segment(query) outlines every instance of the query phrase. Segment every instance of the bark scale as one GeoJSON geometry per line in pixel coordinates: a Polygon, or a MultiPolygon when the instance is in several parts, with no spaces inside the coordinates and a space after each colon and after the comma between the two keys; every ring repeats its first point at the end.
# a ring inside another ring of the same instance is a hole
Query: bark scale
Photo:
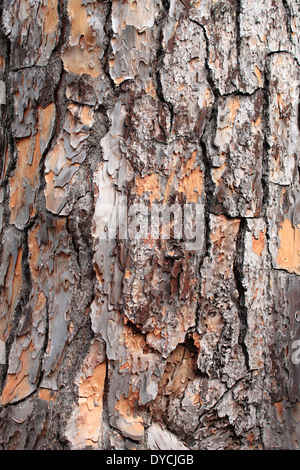
{"type": "Polygon", "coordinates": [[[1,10],[0,59],[0,238],[0,446],[6,449],[300,449],[300,420],[299,173],[300,128],[300,0],[170,0],[112,0],[3,0],[1,10]]]}

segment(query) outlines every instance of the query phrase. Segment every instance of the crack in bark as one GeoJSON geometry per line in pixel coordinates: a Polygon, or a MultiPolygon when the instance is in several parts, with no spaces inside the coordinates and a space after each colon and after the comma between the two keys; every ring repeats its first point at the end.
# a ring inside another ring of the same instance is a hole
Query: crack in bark
{"type": "MultiPolygon", "coordinates": [[[[58,72],[53,89],[56,121],[46,148],[42,153],[39,166],[38,211],[25,225],[24,230],[15,229],[22,234],[22,289],[13,318],[12,329],[6,345],[6,371],[1,377],[3,384],[7,375],[10,351],[17,332],[18,322],[22,315],[22,308],[29,302],[32,285],[30,267],[28,239],[29,233],[42,213],[49,214],[53,217],[66,220],[66,231],[70,240],[70,251],[74,260],[76,255],[80,278],[78,285],[79,290],[83,291],[89,276],[92,284],[91,289],[80,304],[80,309],[86,305],[88,310],[96,297],[95,289],[97,276],[93,262],[93,251],[90,247],[92,235],[83,233],[78,226],[76,219],[79,215],[76,204],[90,193],[92,200],[92,210],[85,220],[85,224],[91,224],[94,213],[96,196],[93,190],[93,178],[97,160],[88,159],[84,164],[89,180],[89,190],[83,195],[75,198],[71,212],[67,215],[54,214],[46,209],[43,193],[46,185],[45,172],[45,160],[57,142],[64,120],[67,103],[77,101],[65,99],[67,73],[64,69],[60,53],[67,47],[71,28],[68,13],[68,1],[60,0],[58,4],[60,31],[59,38],[46,67],[50,71],[53,66],[58,72]]],[[[291,52],[286,50],[269,52],[265,57],[264,86],[256,88],[252,93],[239,90],[222,95],[215,79],[216,67],[210,61],[211,43],[207,28],[196,20],[188,18],[201,28],[205,39],[206,54],[204,64],[207,82],[214,96],[212,107],[206,119],[202,135],[197,137],[185,135],[178,130],[166,143],[154,137],[153,141],[166,146],[177,139],[184,138],[191,142],[197,142],[201,149],[204,168],[205,236],[204,249],[197,267],[201,286],[205,282],[203,268],[204,260],[209,258],[212,246],[211,235],[211,215],[218,216],[213,209],[215,187],[208,134],[217,129],[218,115],[218,108],[221,97],[253,96],[262,89],[264,94],[263,131],[264,140],[261,184],[263,192],[262,215],[267,226],[266,238],[270,257],[270,223],[267,212],[270,201],[270,165],[269,158],[270,146],[268,140],[270,133],[270,77],[269,60],[271,55],[286,53],[291,55],[299,66],[299,61],[291,52]]],[[[246,305],[245,268],[244,263],[246,254],[245,237],[248,219],[258,219],[250,216],[239,219],[226,214],[227,220],[240,220],[240,227],[235,249],[233,268],[235,285],[239,295],[237,302],[238,313],[239,343],[241,347],[248,372],[223,393],[214,404],[208,403],[199,416],[199,423],[193,437],[201,432],[204,418],[209,417],[211,412],[217,413],[217,408],[223,398],[243,380],[253,377],[254,368],[250,370],[246,338],[248,331],[248,311],[246,305]]],[[[109,60],[113,35],[112,22],[112,9],[113,1],[109,1],[106,8],[104,51],[101,61],[103,69],[111,87],[109,99],[103,104],[95,106],[95,110],[99,109],[107,120],[108,110],[112,108],[120,96],[127,107],[129,119],[134,100],[144,95],[142,91],[134,91],[134,80],[126,80],[120,85],[116,85],[110,73],[109,60]]],[[[32,68],[37,73],[46,66],[35,65],[10,68],[10,39],[5,36],[7,47],[7,63],[5,73],[5,81],[7,85],[7,97],[5,130],[6,146],[9,138],[9,164],[2,185],[4,189],[4,227],[10,227],[9,186],[9,179],[16,167],[16,140],[12,134],[12,117],[14,113],[13,95],[8,92],[12,81],[10,73],[32,68]]],[[[174,122],[174,105],[165,98],[161,72],[165,51],[163,45],[163,31],[171,5],[170,0],[162,0],[163,12],[158,23],[159,38],[151,60],[150,71],[158,99],[169,108],[172,131],[174,122]]],[[[38,393],[44,375],[43,363],[49,344],[49,299],[46,295],[46,322],[45,335],[39,359],[39,368],[35,389],[24,398],[3,406],[5,408],[17,405],[38,393]]],[[[75,351],[82,337],[86,342],[83,347],[88,348],[88,342],[93,338],[102,338],[94,333],[91,324],[91,319],[88,315],[77,327],[65,351],[69,356],[75,351]]],[[[106,371],[103,395],[103,418],[105,430],[111,429],[109,410],[109,403],[112,385],[109,373],[118,364],[107,359],[106,350],[106,371]]],[[[241,28],[242,0],[236,0],[235,33],[238,72],[240,76],[241,47],[242,43],[241,28]]],[[[71,361],[72,365],[76,362],[74,370],[67,371],[68,362],[64,352],[62,363],[64,367],[62,374],[72,380],[74,376],[74,371],[84,357],[81,349],[80,354],[71,361]]],[[[195,315],[196,327],[192,327],[187,331],[183,345],[188,348],[189,335],[197,330],[197,326],[200,322],[201,310],[199,299],[195,315]]],[[[292,43],[292,26],[291,9],[287,0],[281,0],[286,12],[287,30],[292,43]]],[[[229,424],[225,427],[237,445],[243,445],[242,438],[238,436],[236,424],[229,424]]],[[[171,396],[168,394],[165,412],[171,411],[171,396]]],[[[107,433],[102,442],[102,446],[109,448],[109,437],[107,433]]],[[[56,436],[62,447],[66,445],[63,435],[56,436]]],[[[259,428],[261,443],[263,447],[263,427],[256,423],[259,428]]],[[[126,439],[118,428],[114,428],[117,434],[121,436],[125,444],[126,439]]],[[[175,377],[176,370],[174,369],[169,379],[170,383],[175,377]]],[[[298,126],[300,130],[300,103],[298,113],[298,126]]],[[[118,262],[118,255],[114,254],[114,262],[118,262]]],[[[128,438],[128,442],[137,445],[135,441],[128,438]]],[[[289,186],[278,183],[271,183],[284,187],[289,186]]],[[[199,376],[207,375],[198,370],[199,376]]],[[[60,421],[61,434],[64,424],[60,421]]],[[[188,8],[187,3],[180,0],[183,5],[188,8]]],[[[183,411],[182,402],[178,410],[183,411]]],[[[117,241],[115,251],[119,250],[117,241]]],[[[272,267],[277,271],[286,271],[272,267]]],[[[75,301],[71,308],[76,308],[75,301]]]]}
{"type": "Polygon", "coordinates": [[[164,17],[164,21],[162,21],[162,25],[159,32],[159,47],[157,48],[155,64],[156,91],[156,94],[161,103],[166,104],[169,110],[170,114],[170,134],[173,128],[174,118],[174,107],[172,103],[166,100],[164,95],[162,82],[161,80],[160,69],[163,63],[163,60],[165,53],[163,46],[163,31],[165,24],[166,19],[167,21],[167,16],[169,9],[168,7],[164,17]]]}
{"type": "Polygon", "coordinates": [[[273,258],[271,254],[270,245],[270,223],[268,215],[267,210],[269,206],[270,194],[270,181],[269,177],[270,173],[269,154],[270,148],[269,141],[269,137],[271,132],[270,127],[270,62],[271,61],[267,60],[265,65],[264,74],[264,96],[263,119],[263,131],[264,137],[263,148],[262,171],[262,175],[261,182],[263,191],[262,208],[262,215],[265,221],[266,227],[266,237],[268,254],[271,261],[272,268],[274,269],[273,262],[273,258]]]}
{"type": "Polygon", "coordinates": [[[52,134],[50,138],[47,146],[43,153],[42,153],[39,165],[40,171],[40,184],[39,193],[41,194],[44,190],[46,186],[45,173],[45,162],[47,157],[50,152],[54,147],[57,142],[63,121],[63,116],[65,113],[63,104],[64,102],[63,96],[65,91],[65,74],[61,61],[60,66],[60,75],[56,86],[54,90],[55,117],[55,125],[53,129],[52,134]]]}
{"type": "MultiPolygon", "coordinates": [[[[7,44],[7,63],[5,80],[7,84],[7,102],[6,109],[10,111],[10,118],[5,121],[9,131],[11,152],[15,157],[10,160],[4,181],[4,186],[6,191],[5,206],[5,218],[4,222],[6,226],[10,226],[9,192],[8,194],[9,182],[9,178],[15,169],[17,160],[16,153],[15,140],[12,130],[12,117],[14,113],[13,94],[9,92],[11,80],[11,72],[15,72],[26,69],[38,69],[49,70],[49,76],[52,68],[59,64],[60,68],[60,75],[57,84],[54,88],[54,102],[56,110],[56,126],[54,126],[49,142],[41,156],[39,164],[39,170],[40,182],[37,194],[37,200],[46,185],[44,172],[45,160],[47,155],[55,143],[60,130],[61,114],[64,112],[63,99],[59,99],[60,89],[64,80],[64,72],[60,55],[67,40],[66,12],[67,4],[64,0],[59,0],[58,5],[58,14],[61,24],[59,38],[56,46],[53,50],[47,66],[39,66],[35,65],[16,68],[9,67],[10,63],[11,46],[9,38],[5,36],[7,44]],[[60,108],[58,103],[60,100],[60,108]]],[[[40,213],[38,209],[36,214],[28,220],[22,230],[16,229],[23,234],[23,240],[21,245],[23,249],[21,266],[22,288],[19,301],[15,310],[9,335],[5,343],[6,351],[6,362],[4,370],[1,375],[1,384],[0,391],[3,392],[8,372],[10,351],[16,335],[23,309],[29,302],[32,284],[29,261],[29,254],[28,235],[30,230],[34,225],[38,219],[40,213]]],[[[42,366],[44,355],[47,349],[49,336],[49,301],[46,295],[46,323],[45,336],[39,361],[39,371],[35,389],[25,397],[12,403],[2,406],[5,408],[11,405],[16,405],[22,403],[37,392],[42,381],[44,373],[42,366]]]]}
{"type": "Polygon", "coordinates": [[[46,157],[53,148],[57,141],[63,122],[66,111],[64,104],[64,101],[66,86],[65,82],[66,74],[64,70],[61,54],[67,46],[70,32],[70,22],[67,10],[67,0],[59,0],[58,5],[58,15],[60,23],[60,32],[57,44],[53,50],[47,67],[50,71],[56,67],[59,72],[59,76],[57,80],[57,83],[54,88],[53,97],[55,108],[55,125],[53,128],[52,133],[47,146],[42,154],[39,167],[40,169],[40,185],[39,192],[41,193],[44,189],[46,185],[45,176],[45,165],[46,157]]]}
{"type": "Polygon", "coordinates": [[[236,39],[237,59],[237,63],[238,75],[240,78],[240,66],[241,46],[242,40],[241,35],[241,27],[240,23],[241,17],[241,11],[242,7],[241,4],[241,0],[236,0],[236,39]]]}
{"type": "MultiPolygon", "coordinates": [[[[5,147],[3,155],[4,159],[7,148],[9,153],[8,162],[8,166],[4,175],[2,179],[2,184],[4,188],[8,188],[9,176],[14,170],[16,166],[16,158],[17,160],[15,144],[13,137],[12,126],[12,122],[14,114],[14,108],[13,95],[10,91],[11,87],[10,66],[11,58],[11,45],[9,37],[5,35],[2,31],[3,27],[1,23],[1,33],[2,37],[6,44],[6,48],[4,61],[5,61],[4,81],[6,85],[6,105],[1,105],[2,109],[4,108],[3,130],[4,134],[3,138],[5,147]]],[[[2,13],[0,9],[0,17],[2,20],[2,13]]],[[[4,168],[1,168],[1,172],[3,172],[4,168]]]]}
{"type": "MultiPolygon", "coordinates": [[[[221,94],[213,79],[213,73],[209,65],[210,48],[208,35],[204,26],[196,20],[189,18],[193,23],[200,27],[203,32],[206,46],[205,69],[207,81],[214,95],[214,100],[210,117],[206,123],[202,134],[199,140],[200,148],[201,146],[204,166],[204,180],[205,202],[205,249],[200,261],[198,270],[200,279],[200,290],[203,280],[202,269],[205,259],[209,257],[209,253],[211,248],[211,240],[210,236],[211,232],[210,227],[210,216],[213,210],[214,188],[214,184],[211,171],[212,167],[207,146],[206,137],[209,125],[215,128],[217,127],[217,120],[219,99],[221,94]]],[[[201,299],[199,294],[198,304],[196,311],[195,325],[196,330],[200,323],[201,313],[201,299]]]]}
{"type": "Polygon", "coordinates": [[[261,181],[263,190],[263,196],[262,205],[264,216],[265,214],[266,222],[268,224],[266,209],[268,207],[269,197],[269,155],[270,145],[269,145],[270,127],[270,66],[269,62],[266,62],[264,73],[264,95],[263,118],[263,125],[264,127],[263,132],[264,136],[263,147],[262,172],[262,177],[261,181]]]}
{"type": "Polygon", "coordinates": [[[241,218],[240,227],[237,241],[236,246],[236,253],[233,266],[233,270],[237,289],[239,294],[238,305],[238,311],[240,322],[239,343],[242,349],[244,355],[245,363],[247,370],[251,369],[250,368],[249,361],[249,355],[247,347],[245,340],[248,330],[248,310],[245,303],[245,289],[243,281],[244,277],[243,270],[244,253],[245,249],[245,236],[247,225],[246,218],[241,218]]]}
{"type": "Polygon", "coordinates": [[[294,42],[292,40],[292,35],[293,35],[292,31],[291,22],[292,18],[291,9],[287,1],[288,0],[282,0],[282,3],[285,10],[286,16],[286,27],[290,42],[294,42]]]}
{"type": "Polygon", "coordinates": [[[199,420],[199,424],[193,434],[193,438],[197,438],[198,433],[199,433],[203,430],[207,429],[207,427],[203,427],[201,428],[199,427],[203,425],[201,421],[208,415],[215,411],[218,406],[225,396],[233,391],[239,384],[239,383],[243,381],[249,377],[252,378],[253,373],[255,373],[255,369],[253,369],[248,371],[245,375],[237,380],[236,381],[231,387],[227,388],[224,392],[210,408],[206,409],[201,413],[200,413],[198,418],[199,420]]]}
{"type": "Polygon", "coordinates": [[[107,44],[103,54],[102,63],[103,70],[105,74],[109,81],[111,87],[115,95],[118,96],[120,88],[115,83],[113,79],[110,74],[109,68],[109,57],[111,50],[111,40],[114,35],[112,27],[112,12],[113,0],[108,3],[108,10],[105,21],[104,26],[104,30],[107,40],[107,44]]]}
{"type": "Polygon", "coordinates": [[[210,44],[208,36],[206,31],[205,26],[195,19],[191,18],[189,18],[189,20],[201,28],[203,32],[205,40],[206,48],[205,67],[207,80],[213,92],[215,99],[219,98],[221,95],[220,91],[216,85],[213,76],[213,72],[209,65],[210,49],[210,44]]]}

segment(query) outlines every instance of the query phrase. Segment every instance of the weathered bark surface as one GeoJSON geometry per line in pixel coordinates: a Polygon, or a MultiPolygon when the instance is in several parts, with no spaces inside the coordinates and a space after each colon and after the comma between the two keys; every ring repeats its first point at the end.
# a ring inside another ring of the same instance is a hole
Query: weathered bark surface
{"type": "Polygon", "coordinates": [[[0,238],[0,447],[4,449],[300,449],[300,198],[299,164],[300,144],[300,0],[123,0],[2,0],[0,44],[0,238]],[[131,209],[142,203],[149,216],[159,205],[198,208],[199,228],[196,245],[179,236],[155,236],[140,229],[140,236],[124,238],[114,226],[114,214],[129,209],[129,222],[138,223],[131,209]]]}

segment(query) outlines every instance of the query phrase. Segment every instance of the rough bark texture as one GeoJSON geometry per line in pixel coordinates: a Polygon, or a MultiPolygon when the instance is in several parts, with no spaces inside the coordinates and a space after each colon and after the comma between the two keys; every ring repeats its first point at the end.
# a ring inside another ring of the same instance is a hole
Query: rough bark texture
{"type": "Polygon", "coordinates": [[[35,0],[2,0],[0,46],[0,98],[1,106],[0,159],[0,447],[6,449],[300,449],[300,443],[300,263],[299,162],[300,144],[300,0],[35,0]],[[160,204],[199,208],[200,229],[197,247],[178,237],[156,237],[142,233],[137,237],[108,236],[115,215],[126,202],[127,210],[140,203],[151,212],[160,204]]]}

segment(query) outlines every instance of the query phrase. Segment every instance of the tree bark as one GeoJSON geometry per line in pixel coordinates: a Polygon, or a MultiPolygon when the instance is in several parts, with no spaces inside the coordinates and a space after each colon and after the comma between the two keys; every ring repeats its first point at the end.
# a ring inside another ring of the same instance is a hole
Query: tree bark
{"type": "Polygon", "coordinates": [[[300,238],[299,187],[300,117],[300,0],[138,0],[3,0],[1,8],[0,67],[1,138],[0,143],[0,443],[1,449],[299,449],[300,443],[300,238]]]}

